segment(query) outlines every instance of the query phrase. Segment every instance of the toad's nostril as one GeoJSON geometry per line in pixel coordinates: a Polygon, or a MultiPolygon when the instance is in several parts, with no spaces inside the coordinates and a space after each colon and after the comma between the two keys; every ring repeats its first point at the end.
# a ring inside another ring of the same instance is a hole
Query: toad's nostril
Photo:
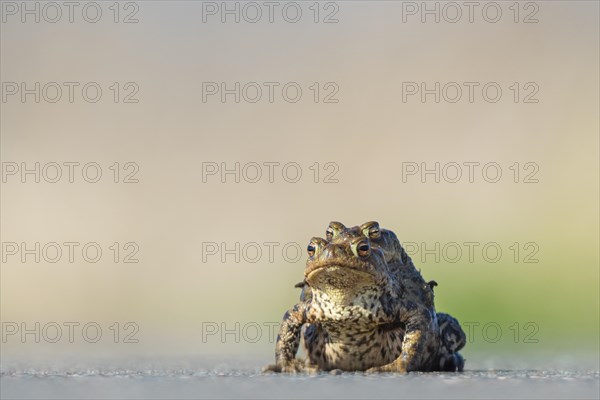
{"type": "Polygon", "coordinates": [[[329,245],[327,248],[327,255],[328,257],[337,258],[341,258],[346,256],[346,252],[344,247],[339,245],[329,245]]]}

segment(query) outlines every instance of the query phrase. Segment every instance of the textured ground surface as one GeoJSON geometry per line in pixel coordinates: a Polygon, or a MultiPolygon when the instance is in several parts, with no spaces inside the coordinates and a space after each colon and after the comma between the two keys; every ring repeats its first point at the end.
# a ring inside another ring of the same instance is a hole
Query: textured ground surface
{"type": "Polygon", "coordinates": [[[599,398],[599,374],[597,369],[471,369],[461,374],[445,373],[413,373],[406,375],[365,375],[361,373],[344,373],[339,375],[323,374],[312,376],[293,376],[262,374],[259,367],[227,362],[210,368],[161,366],[140,364],[139,368],[99,367],[87,368],[80,363],[72,366],[30,368],[22,365],[2,365],[1,398],[8,398],[314,398],[543,398],[599,398]]]}

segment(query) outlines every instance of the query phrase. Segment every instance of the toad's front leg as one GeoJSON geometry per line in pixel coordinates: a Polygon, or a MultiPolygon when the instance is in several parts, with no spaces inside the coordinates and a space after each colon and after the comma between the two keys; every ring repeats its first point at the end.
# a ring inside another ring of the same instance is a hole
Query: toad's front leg
{"type": "Polygon", "coordinates": [[[437,333],[437,324],[435,316],[429,310],[421,309],[406,314],[406,330],[403,341],[401,354],[397,359],[390,363],[382,366],[368,369],[367,372],[393,372],[406,373],[412,371],[427,371],[431,369],[431,363],[438,351],[439,345],[439,337],[437,333]]]}
{"type": "Polygon", "coordinates": [[[276,342],[275,360],[275,364],[267,366],[264,371],[282,372],[287,373],[310,372],[314,372],[314,368],[306,365],[303,361],[296,359],[296,355],[300,341],[300,335],[302,327],[307,321],[306,313],[307,311],[307,303],[303,302],[296,305],[285,313],[276,342]]]}

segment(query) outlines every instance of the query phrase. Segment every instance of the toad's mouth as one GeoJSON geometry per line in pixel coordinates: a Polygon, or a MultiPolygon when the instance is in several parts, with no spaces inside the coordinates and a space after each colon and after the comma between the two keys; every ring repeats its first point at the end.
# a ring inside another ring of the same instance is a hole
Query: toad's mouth
{"type": "Polygon", "coordinates": [[[374,278],[375,274],[371,266],[368,264],[360,262],[352,262],[348,263],[347,262],[334,262],[316,263],[309,266],[305,272],[305,277],[309,282],[323,276],[340,276],[344,275],[353,276],[358,276],[374,278]]]}
{"type": "Polygon", "coordinates": [[[361,303],[358,299],[359,294],[367,290],[376,291],[381,287],[382,283],[373,269],[366,270],[354,264],[343,264],[339,263],[328,263],[312,267],[305,276],[305,280],[313,291],[313,296],[315,290],[325,295],[329,302],[334,305],[341,305],[345,306],[350,305],[354,302],[361,303]]]}

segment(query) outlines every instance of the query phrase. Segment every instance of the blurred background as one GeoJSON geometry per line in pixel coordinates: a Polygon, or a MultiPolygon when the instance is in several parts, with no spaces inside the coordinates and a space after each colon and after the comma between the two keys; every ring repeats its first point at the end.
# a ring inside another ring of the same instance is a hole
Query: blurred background
{"type": "Polygon", "coordinates": [[[422,2],[280,2],[272,9],[261,3],[163,1],[78,3],[69,22],[69,8],[59,3],[61,16],[42,2],[2,2],[1,38],[1,146],[2,168],[1,215],[2,255],[1,278],[2,364],[31,359],[148,357],[251,358],[259,366],[273,359],[275,330],[284,312],[297,301],[299,293],[292,285],[302,280],[306,245],[312,236],[322,236],[331,219],[353,226],[375,219],[398,235],[427,280],[436,279],[436,308],[459,318],[470,339],[463,353],[472,367],[494,363],[495,367],[553,361],[598,367],[599,327],[598,2],[478,3],[472,11],[464,3],[422,2]]]}

